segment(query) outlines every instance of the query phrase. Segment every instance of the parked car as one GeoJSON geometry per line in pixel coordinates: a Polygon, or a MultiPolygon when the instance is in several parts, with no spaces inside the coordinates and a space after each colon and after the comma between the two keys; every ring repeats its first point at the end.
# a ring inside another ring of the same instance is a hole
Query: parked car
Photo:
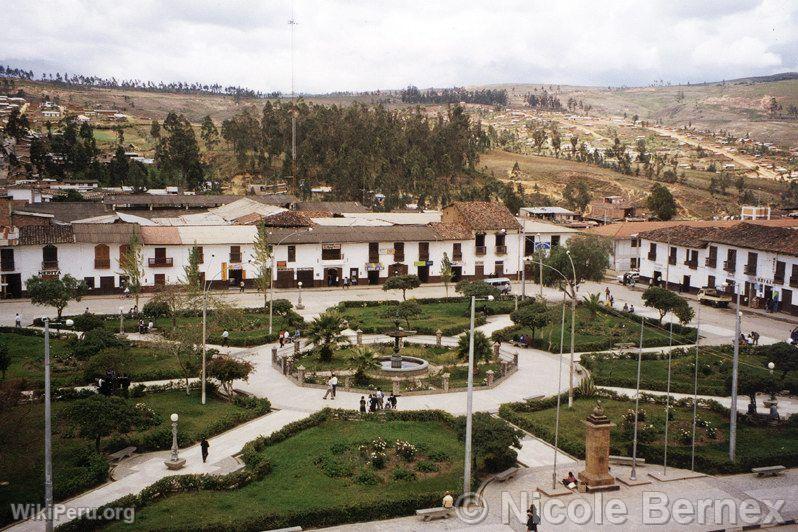
{"type": "Polygon", "coordinates": [[[700,303],[718,308],[727,308],[731,301],[731,295],[721,292],[714,288],[703,288],[698,293],[698,298],[700,303]]]}
{"type": "Polygon", "coordinates": [[[626,285],[632,284],[636,284],[640,276],[639,271],[630,271],[616,277],[619,283],[626,285]]]}
{"type": "Polygon", "coordinates": [[[495,287],[503,294],[509,294],[511,290],[511,281],[507,278],[502,277],[498,278],[494,278],[484,279],[485,283],[495,287]]]}

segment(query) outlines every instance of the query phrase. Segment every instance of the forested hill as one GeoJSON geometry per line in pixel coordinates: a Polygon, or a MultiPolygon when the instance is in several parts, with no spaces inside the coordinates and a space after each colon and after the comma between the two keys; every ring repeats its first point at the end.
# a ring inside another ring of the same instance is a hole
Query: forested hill
{"type": "MultiPolygon", "coordinates": [[[[305,186],[323,182],[333,187],[337,199],[361,200],[368,191],[384,193],[389,207],[404,197],[419,198],[428,204],[446,202],[463,187],[473,185],[478,176],[476,170],[479,155],[490,147],[490,139],[479,122],[473,122],[460,106],[450,107],[445,115],[429,116],[419,109],[401,111],[359,104],[348,106],[326,106],[302,102],[298,105],[297,124],[297,174],[305,179],[305,186]]],[[[222,123],[221,134],[223,139],[229,142],[235,154],[239,171],[266,174],[290,175],[291,123],[291,104],[267,102],[259,116],[247,109],[222,123]]]]}

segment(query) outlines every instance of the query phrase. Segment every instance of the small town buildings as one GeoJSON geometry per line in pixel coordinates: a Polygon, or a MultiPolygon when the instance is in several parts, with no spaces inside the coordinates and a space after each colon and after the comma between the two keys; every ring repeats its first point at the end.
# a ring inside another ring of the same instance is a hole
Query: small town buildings
{"type": "Polygon", "coordinates": [[[606,196],[599,199],[591,201],[587,207],[587,211],[585,218],[602,223],[608,223],[627,220],[639,217],[637,205],[621,196],[606,196]]]}
{"type": "Polygon", "coordinates": [[[520,216],[523,217],[534,218],[558,222],[567,223],[571,222],[579,218],[578,214],[562,207],[554,206],[544,206],[542,207],[522,207],[520,210],[520,216]]]}

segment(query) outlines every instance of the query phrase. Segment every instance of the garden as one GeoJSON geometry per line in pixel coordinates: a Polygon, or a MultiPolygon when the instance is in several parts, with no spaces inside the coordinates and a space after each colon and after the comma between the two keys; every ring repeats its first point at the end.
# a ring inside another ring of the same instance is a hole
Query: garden
{"type": "MultiPolygon", "coordinates": [[[[790,467],[798,466],[798,415],[776,425],[742,415],[738,416],[737,447],[737,462],[728,461],[729,411],[714,401],[698,401],[696,439],[696,470],[707,473],[720,474],[747,472],[753,467],[780,464],[790,467]]],[[[631,457],[634,425],[634,400],[603,390],[580,392],[569,410],[567,402],[564,398],[561,407],[559,446],[563,451],[580,458],[585,456],[585,426],[582,422],[594,409],[597,400],[601,400],[606,415],[616,426],[611,429],[611,454],[631,457]]],[[[638,456],[646,459],[647,463],[661,464],[663,460],[665,413],[665,397],[642,394],[638,419],[638,456]]],[[[554,443],[556,401],[556,397],[542,400],[505,404],[500,409],[500,417],[549,442],[554,443]]],[[[691,469],[692,399],[672,400],[670,409],[668,463],[677,468],[691,469]]]]}
{"type": "MultiPolygon", "coordinates": [[[[750,387],[758,388],[754,392],[770,392],[786,390],[791,394],[798,392],[798,349],[784,342],[766,346],[743,346],[740,351],[739,366],[739,391],[748,395],[750,387]],[[775,368],[772,376],[767,367],[770,362],[774,362],[775,368]]],[[[732,367],[733,347],[729,345],[717,346],[700,346],[698,358],[698,394],[726,397],[730,395],[730,379],[732,367]]],[[[599,385],[636,388],[637,353],[630,352],[625,354],[600,353],[581,356],[581,364],[590,371],[595,383],[599,385]]],[[[671,356],[671,391],[677,393],[694,393],[695,349],[673,349],[671,356]]],[[[643,353],[641,367],[641,390],[667,391],[668,353],[643,353]]]]}
{"type": "MultiPolygon", "coordinates": [[[[242,453],[245,469],[222,477],[187,475],[165,479],[145,489],[142,493],[113,502],[108,506],[133,506],[137,508],[135,528],[139,530],[179,529],[183,530],[210,529],[261,530],[296,526],[321,527],[410,515],[417,509],[438,506],[446,490],[456,496],[462,490],[464,420],[439,411],[389,412],[362,415],[349,411],[326,409],[285,427],[268,437],[261,437],[247,444],[242,453]]],[[[474,420],[474,485],[483,476],[515,462],[519,433],[502,421],[485,414],[476,414],[474,420]]],[[[84,530],[93,523],[80,521],[68,524],[66,529],[84,530]]],[[[121,523],[112,523],[108,528],[131,527],[121,523]]]]}
{"type": "MultiPolygon", "coordinates": [[[[187,395],[185,389],[167,389],[146,391],[141,387],[131,387],[126,397],[97,395],[87,391],[63,394],[53,404],[53,446],[54,498],[61,501],[107,481],[109,466],[107,454],[129,446],[137,446],[137,453],[171,448],[171,426],[169,415],[177,412],[180,417],[178,436],[179,446],[184,447],[270,412],[270,405],[267,399],[241,398],[230,401],[221,398],[211,389],[205,406],[201,404],[199,390],[195,388],[187,395]]],[[[0,527],[11,522],[10,503],[43,503],[43,402],[18,403],[20,388],[8,381],[2,387],[3,406],[0,410],[0,442],[3,451],[0,465],[0,527]]]]}
{"type": "MultiPolygon", "coordinates": [[[[575,325],[574,348],[576,352],[596,351],[613,349],[622,344],[639,345],[641,316],[630,313],[609,309],[601,305],[584,301],[577,304],[575,315],[575,325]]],[[[515,325],[493,332],[492,339],[501,342],[519,342],[522,336],[525,338],[524,344],[552,352],[559,352],[563,304],[548,305],[535,300],[521,305],[518,311],[511,313],[515,325]]],[[[645,323],[643,341],[643,347],[668,346],[672,340],[673,345],[694,344],[696,334],[695,329],[676,324],[673,325],[673,339],[669,339],[669,330],[655,319],[643,318],[645,323]]],[[[571,314],[570,303],[566,303],[565,314],[564,351],[570,351],[571,333],[571,314]]]]}

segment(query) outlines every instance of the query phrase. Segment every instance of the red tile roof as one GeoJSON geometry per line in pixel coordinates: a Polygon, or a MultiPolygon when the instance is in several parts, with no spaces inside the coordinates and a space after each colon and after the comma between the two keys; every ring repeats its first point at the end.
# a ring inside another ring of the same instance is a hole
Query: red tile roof
{"type": "Polygon", "coordinates": [[[508,229],[516,230],[520,229],[520,224],[510,211],[502,204],[498,202],[474,201],[466,202],[455,202],[445,208],[454,210],[460,215],[462,222],[475,231],[508,229]]]}

